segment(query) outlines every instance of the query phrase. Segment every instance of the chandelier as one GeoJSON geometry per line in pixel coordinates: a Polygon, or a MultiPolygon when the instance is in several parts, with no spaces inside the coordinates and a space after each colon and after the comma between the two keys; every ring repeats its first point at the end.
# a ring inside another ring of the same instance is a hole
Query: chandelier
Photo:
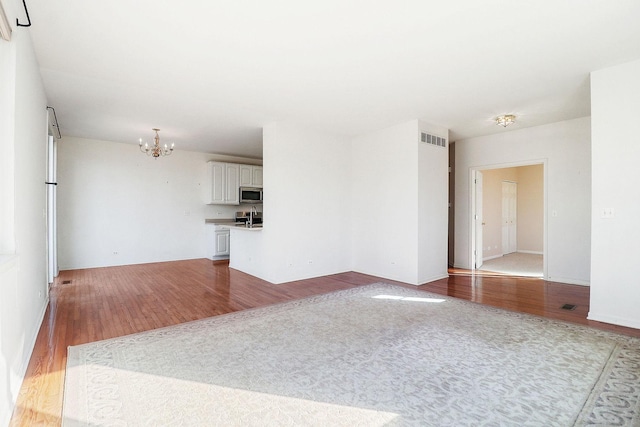
{"type": "Polygon", "coordinates": [[[511,124],[515,123],[516,116],[511,114],[507,114],[509,115],[503,115],[499,116],[494,120],[496,120],[496,124],[505,127],[509,126],[511,124]]]}
{"type": "Polygon", "coordinates": [[[154,144],[150,147],[148,143],[144,143],[144,147],[143,145],[142,138],[139,139],[139,143],[140,151],[146,154],[155,158],[162,156],[166,156],[171,155],[174,149],[174,144],[173,142],[169,148],[166,144],[162,148],[159,143],[159,137],[158,133],[160,129],[154,128],[151,130],[155,131],[154,144]]]}

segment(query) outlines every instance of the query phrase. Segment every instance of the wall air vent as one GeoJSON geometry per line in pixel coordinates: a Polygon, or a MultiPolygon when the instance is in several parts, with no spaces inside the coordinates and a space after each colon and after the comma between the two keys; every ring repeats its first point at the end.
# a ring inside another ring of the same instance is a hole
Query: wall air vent
{"type": "Polygon", "coordinates": [[[426,132],[421,132],[421,142],[430,144],[442,147],[446,147],[446,138],[441,137],[425,133],[426,132]]]}

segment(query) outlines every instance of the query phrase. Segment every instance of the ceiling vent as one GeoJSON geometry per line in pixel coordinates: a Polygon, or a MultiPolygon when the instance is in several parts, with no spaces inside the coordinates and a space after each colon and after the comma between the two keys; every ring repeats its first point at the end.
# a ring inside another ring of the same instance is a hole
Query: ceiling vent
{"type": "Polygon", "coordinates": [[[441,137],[425,133],[426,132],[421,132],[421,142],[438,146],[442,147],[446,147],[446,138],[441,137]]]}

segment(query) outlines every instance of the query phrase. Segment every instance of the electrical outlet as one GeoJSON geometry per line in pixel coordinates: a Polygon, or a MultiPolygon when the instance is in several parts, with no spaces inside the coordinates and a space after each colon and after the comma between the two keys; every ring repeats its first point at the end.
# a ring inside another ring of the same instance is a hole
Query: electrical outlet
{"type": "Polygon", "coordinates": [[[615,216],[615,212],[614,208],[605,208],[602,210],[601,217],[602,218],[614,218],[615,216]]]}

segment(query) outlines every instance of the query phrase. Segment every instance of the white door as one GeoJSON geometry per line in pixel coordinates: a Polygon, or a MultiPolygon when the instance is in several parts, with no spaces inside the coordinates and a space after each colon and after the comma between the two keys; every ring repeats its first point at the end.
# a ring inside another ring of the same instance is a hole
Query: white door
{"type": "Polygon", "coordinates": [[[475,186],[475,211],[474,215],[475,233],[475,263],[474,267],[477,269],[481,268],[483,261],[483,174],[479,171],[475,171],[475,176],[474,180],[475,186]]]}
{"type": "Polygon", "coordinates": [[[503,254],[509,254],[517,251],[517,183],[508,181],[503,181],[502,186],[502,250],[503,254]]]}

